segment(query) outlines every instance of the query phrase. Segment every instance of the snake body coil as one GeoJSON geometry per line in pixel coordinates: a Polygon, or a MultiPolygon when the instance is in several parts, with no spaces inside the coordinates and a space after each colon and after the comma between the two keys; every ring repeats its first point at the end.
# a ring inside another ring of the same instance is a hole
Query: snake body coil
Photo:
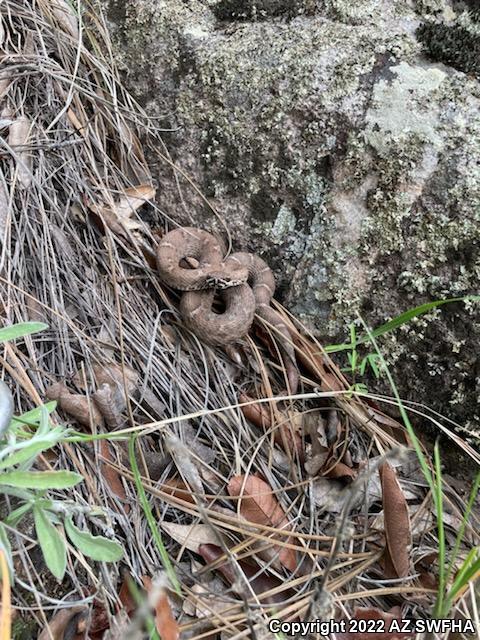
{"type": "Polygon", "coordinates": [[[280,347],[285,363],[291,392],[295,393],[298,383],[298,372],[296,366],[295,352],[288,328],[280,316],[270,305],[275,289],[275,281],[271,269],[258,255],[247,253],[235,253],[224,259],[225,250],[220,241],[205,231],[190,227],[184,227],[172,231],[165,235],[157,247],[157,265],[161,280],[172,287],[184,292],[180,302],[180,312],[186,323],[198,337],[212,345],[227,345],[247,334],[252,324],[255,313],[269,324],[279,336],[280,347]],[[217,314],[213,308],[216,291],[224,304],[223,312],[217,314]]]}

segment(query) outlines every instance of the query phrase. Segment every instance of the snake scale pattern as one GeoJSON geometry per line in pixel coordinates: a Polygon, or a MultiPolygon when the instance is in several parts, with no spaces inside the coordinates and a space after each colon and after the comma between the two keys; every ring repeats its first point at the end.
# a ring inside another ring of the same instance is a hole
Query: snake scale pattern
{"type": "Polygon", "coordinates": [[[167,233],[158,244],[156,254],[158,271],[162,281],[171,287],[183,292],[180,302],[180,312],[186,324],[200,339],[211,345],[224,346],[231,344],[248,333],[256,314],[272,327],[279,340],[279,346],[286,368],[290,392],[295,393],[298,386],[298,373],[294,349],[289,331],[280,314],[270,306],[275,289],[275,281],[272,271],[265,261],[255,254],[239,252],[225,258],[226,251],[221,241],[206,231],[191,227],[182,227],[167,233]],[[225,305],[221,313],[214,312],[213,305],[217,294],[225,305]]]}

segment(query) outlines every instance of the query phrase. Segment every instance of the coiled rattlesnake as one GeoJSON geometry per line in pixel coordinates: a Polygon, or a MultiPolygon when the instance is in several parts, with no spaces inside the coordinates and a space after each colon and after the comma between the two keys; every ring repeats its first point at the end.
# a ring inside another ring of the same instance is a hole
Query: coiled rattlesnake
{"type": "Polygon", "coordinates": [[[190,227],[182,227],[167,233],[158,244],[156,255],[158,271],[163,282],[174,288],[184,292],[180,302],[180,312],[186,323],[199,338],[212,345],[228,345],[247,334],[252,324],[255,313],[269,324],[279,336],[279,345],[285,361],[290,391],[295,394],[298,384],[298,371],[296,365],[295,352],[289,331],[280,314],[270,306],[275,288],[275,280],[271,270],[264,260],[254,254],[239,252],[224,258],[225,250],[220,241],[212,235],[202,230],[190,227]],[[225,305],[222,313],[217,313],[212,309],[216,291],[225,305]]]}

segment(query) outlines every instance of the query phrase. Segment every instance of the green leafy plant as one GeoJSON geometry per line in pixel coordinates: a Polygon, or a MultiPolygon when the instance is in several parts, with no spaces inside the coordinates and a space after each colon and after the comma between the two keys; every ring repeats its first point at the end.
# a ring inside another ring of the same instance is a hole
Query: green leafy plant
{"type": "Polygon", "coordinates": [[[352,323],[350,326],[350,337],[349,350],[347,354],[348,362],[348,367],[342,368],[342,371],[350,374],[353,382],[349,389],[350,394],[354,392],[359,393],[367,393],[368,389],[364,383],[355,380],[359,375],[364,377],[368,369],[372,371],[376,378],[379,378],[381,374],[381,364],[377,353],[371,353],[361,356],[357,349],[358,342],[355,325],[352,323]]]}
{"type": "Polygon", "coordinates": [[[470,582],[480,575],[480,547],[475,547],[470,550],[453,577],[453,572],[458,559],[461,544],[465,534],[465,530],[475,501],[480,489],[480,472],[476,477],[471,490],[457,535],[454,547],[447,564],[447,552],[445,540],[443,497],[440,451],[437,443],[434,450],[434,462],[435,476],[433,480],[434,489],[433,493],[435,505],[439,543],[439,584],[434,613],[434,617],[443,618],[447,617],[457,597],[461,595],[470,582]]]}
{"type": "Polygon", "coordinates": [[[358,337],[354,323],[350,323],[350,342],[325,346],[326,353],[333,353],[347,351],[348,367],[343,367],[342,371],[348,373],[352,379],[352,383],[348,391],[350,393],[367,393],[368,389],[365,383],[357,381],[358,376],[364,377],[368,370],[372,372],[377,380],[382,374],[382,362],[377,351],[369,351],[365,355],[361,355],[357,348],[360,345],[371,345],[374,339],[395,330],[401,326],[406,324],[415,318],[444,305],[459,302],[480,302],[480,296],[466,296],[462,297],[443,299],[425,303],[408,310],[376,328],[358,337]]]}
{"type": "Polygon", "coordinates": [[[438,537],[438,557],[439,575],[437,595],[433,611],[433,616],[440,619],[448,617],[456,600],[465,590],[471,582],[476,580],[480,575],[480,547],[475,547],[471,549],[455,572],[455,568],[458,562],[460,549],[475,501],[480,492],[480,472],[475,479],[462,518],[453,548],[450,552],[450,559],[447,561],[447,549],[444,520],[443,495],[443,483],[442,479],[440,449],[437,441],[434,450],[433,465],[432,469],[414,429],[400,396],[392,375],[380,349],[373,332],[369,330],[364,321],[360,318],[365,330],[367,339],[373,346],[395,397],[396,403],[418,459],[423,474],[430,490],[434,504],[438,537]]]}
{"type": "Polygon", "coordinates": [[[394,330],[416,318],[436,308],[449,304],[457,302],[476,302],[480,301],[480,296],[468,296],[444,299],[428,302],[408,310],[385,323],[368,333],[366,332],[360,337],[355,336],[355,342],[335,344],[326,346],[324,350],[328,353],[334,353],[347,350],[350,350],[359,345],[371,342],[372,337],[376,338],[394,330]]]}
{"type": "MultiPolygon", "coordinates": [[[[71,500],[49,498],[49,491],[70,489],[83,481],[83,476],[67,470],[51,471],[36,471],[32,469],[39,455],[64,441],[71,434],[67,428],[51,423],[50,414],[57,406],[54,401],[19,416],[12,416],[8,428],[0,437],[0,495],[7,496],[17,505],[0,522],[0,546],[3,550],[12,572],[12,552],[8,532],[15,529],[28,513],[32,512],[37,539],[47,566],[54,576],[61,580],[66,572],[67,548],[67,537],[76,549],[93,560],[119,561],[123,554],[122,547],[116,542],[102,536],[95,536],[86,529],[81,529],[74,524],[74,517],[85,519],[93,513],[93,508],[80,507],[71,500]]],[[[0,329],[0,342],[25,336],[47,328],[41,323],[22,323],[9,327],[0,329]]]]}

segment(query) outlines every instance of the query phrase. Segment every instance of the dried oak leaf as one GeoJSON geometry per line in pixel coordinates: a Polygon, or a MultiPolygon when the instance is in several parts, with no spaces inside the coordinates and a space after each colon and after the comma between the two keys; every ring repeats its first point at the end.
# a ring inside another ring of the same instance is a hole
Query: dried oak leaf
{"type": "Polygon", "coordinates": [[[341,478],[345,480],[351,480],[355,478],[358,473],[353,469],[343,462],[339,461],[333,461],[329,460],[324,466],[326,468],[322,472],[322,476],[327,477],[333,479],[337,479],[341,478]]]}
{"type": "Polygon", "coordinates": [[[384,612],[375,608],[359,608],[354,611],[353,619],[358,620],[374,621],[377,620],[384,622],[385,631],[363,632],[347,632],[333,634],[336,640],[403,640],[414,637],[414,633],[401,632],[394,631],[389,631],[393,621],[398,621],[400,628],[402,626],[400,613],[396,607],[389,612],[384,612]]]}
{"type": "Polygon", "coordinates": [[[143,227],[143,224],[131,218],[134,212],[145,203],[154,199],[156,190],[152,185],[144,184],[125,189],[123,194],[118,201],[114,202],[99,204],[87,202],[87,205],[92,212],[100,216],[105,225],[109,227],[113,232],[128,238],[129,232],[137,231],[143,227]]]}
{"type": "Polygon", "coordinates": [[[127,497],[120,475],[108,462],[114,462],[115,458],[112,453],[111,446],[106,440],[100,440],[99,443],[100,451],[101,455],[107,462],[101,462],[100,469],[101,474],[107,485],[115,496],[117,496],[123,504],[123,509],[126,513],[130,513],[130,505],[126,503],[127,497]]]}
{"type": "Polygon", "coordinates": [[[50,0],[50,8],[56,20],[61,28],[67,33],[77,40],[79,36],[78,19],[75,13],[69,4],[69,3],[64,0],[50,0]]]}
{"type": "Polygon", "coordinates": [[[95,403],[84,395],[71,393],[66,386],[61,383],[55,383],[46,388],[46,395],[51,400],[56,400],[61,409],[68,413],[80,423],[86,426],[90,427],[94,425],[99,426],[103,425],[103,418],[101,413],[95,403]]]}
{"type": "Polygon", "coordinates": [[[390,561],[395,573],[399,578],[406,577],[410,571],[409,549],[411,544],[411,528],[407,502],[401,488],[395,471],[386,461],[379,469],[382,488],[382,496],[386,542],[386,565],[387,569],[390,561]]]}
{"type": "Polygon", "coordinates": [[[30,136],[32,123],[26,116],[20,116],[11,123],[9,129],[9,136],[8,143],[14,152],[17,165],[17,169],[18,181],[21,186],[26,189],[30,186],[32,179],[32,157],[27,147],[28,140],[30,136]]]}
{"type": "Polygon", "coordinates": [[[195,500],[191,492],[186,485],[182,479],[176,478],[166,480],[162,487],[163,492],[173,496],[177,498],[190,503],[195,504],[195,500]]]}
{"type": "Polygon", "coordinates": [[[199,553],[199,547],[202,545],[218,545],[219,541],[219,535],[213,530],[211,526],[201,524],[183,525],[163,521],[161,524],[162,529],[172,538],[181,545],[195,553],[199,553]]]}
{"type": "Polygon", "coordinates": [[[70,636],[77,631],[78,624],[83,614],[87,609],[83,606],[72,606],[74,607],[62,609],[55,614],[40,634],[37,640],[64,640],[68,633],[70,636]]]}
{"type": "MultiPolygon", "coordinates": [[[[228,494],[233,497],[241,497],[239,512],[247,520],[251,522],[290,531],[291,526],[283,510],[272,491],[271,487],[262,479],[254,475],[241,475],[232,477],[227,486],[228,494]]],[[[296,551],[285,547],[278,547],[278,558],[282,565],[291,571],[295,570],[297,566],[296,551]]],[[[285,541],[290,543],[290,537],[285,541]]]]}
{"type": "MultiPolygon", "coordinates": [[[[237,562],[248,580],[250,585],[260,601],[269,604],[278,604],[293,596],[293,591],[289,589],[282,590],[277,593],[267,595],[263,595],[270,591],[279,587],[285,583],[274,577],[260,572],[260,568],[241,560],[237,562]]],[[[231,562],[227,561],[215,567],[238,594],[240,588],[248,596],[248,591],[243,581],[237,581],[237,573],[234,569],[231,562]]],[[[199,546],[198,552],[209,565],[219,560],[223,555],[223,551],[219,546],[211,544],[204,544],[199,546]]]]}
{"type": "MultiPolygon", "coordinates": [[[[165,588],[160,588],[158,594],[155,594],[155,624],[156,630],[159,634],[162,640],[176,640],[180,637],[179,626],[173,615],[165,588]]],[[[142,580],[145,588],[151,596],[155,586],[152,582],[151,578],[144,576],[142,580]]]]}
{"type": "MultiPolygon", "coordinates": [[[[301,462],[304,458],[304,452],[301,438],[292,424],[286,415],[286,420],[276,428],[274,430],[274,441],[286,452],[298,455],[301,462]]],[[[256,426],[266,431],[270,430],[272,426],[271,414],[267,407],[260,403],[253,403],[240,407],[246,419],[253,423],[256,426]]],[[[244,393],[239,394],[239,403],[253,402],[253,398],[244,393]]]]}

